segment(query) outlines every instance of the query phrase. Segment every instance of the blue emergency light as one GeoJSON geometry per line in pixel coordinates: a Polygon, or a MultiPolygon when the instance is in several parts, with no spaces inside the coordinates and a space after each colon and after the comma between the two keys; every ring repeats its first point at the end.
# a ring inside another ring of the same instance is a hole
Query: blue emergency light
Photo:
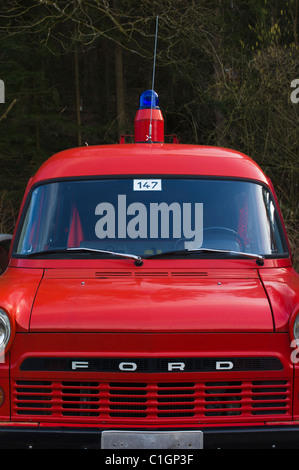
{"type": "Polygon", "coordinates": [[[153,90],[146,90],[141,94],[139,102],[139,109],[151,109],[149,108],[156,109],[160,109],[159,106],[159,98],[157,93],[153,90]]]}

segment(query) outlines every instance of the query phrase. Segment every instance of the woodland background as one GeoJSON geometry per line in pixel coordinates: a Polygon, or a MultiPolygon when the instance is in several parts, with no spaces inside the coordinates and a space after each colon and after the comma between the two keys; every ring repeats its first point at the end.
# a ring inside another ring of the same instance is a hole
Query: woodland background
{"type": "Polygon", "coordinates": [[[159,95],[167,134],[177,134],[182,143],[222,146],[235,149],[251,156],[272,179],[282,208],[298,270],[299,264],[299,238],[298,234],[299,212],[299,105],[291,102],[291,82],[299,77],[299,0],[56,0],[0,0],[0,78],[6,83],[5,104],[0,104],[0,233],[12,232],[27,181],[43,161],[58,151],[78,145],[116,143],[121,134],[132,134],[139,96],[142,91],[151,88],[156,14],[159,18],[155,88],[159,95]]]}

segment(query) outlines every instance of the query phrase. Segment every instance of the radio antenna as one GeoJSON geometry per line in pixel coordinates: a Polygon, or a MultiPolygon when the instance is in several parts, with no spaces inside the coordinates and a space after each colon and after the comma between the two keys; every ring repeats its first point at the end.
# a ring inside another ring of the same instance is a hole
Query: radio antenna
{"type": "Polygon", "coordinates": [[[154,93],[155,79],[156,59],[157,46],[158,26],[158,14],[156,17],[156,27],[155,38],[154,57],[153,69],[152,84],[152,97],[151,101],[150,120],[149,129],[148,142],[151,143],[152,143],[152,115],[153,103],[154,93]]]}

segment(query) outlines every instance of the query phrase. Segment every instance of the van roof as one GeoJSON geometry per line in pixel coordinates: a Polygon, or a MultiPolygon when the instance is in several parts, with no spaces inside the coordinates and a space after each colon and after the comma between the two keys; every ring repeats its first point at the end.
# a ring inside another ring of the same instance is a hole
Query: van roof
{"type": "Polygon", "coordinates": [[[267,179],[259,166],[249,157],[239,152],[229,149],[207,146],[176,144],[127,144],[92,146],[81,147],[67,150],[55,154],[42,165],[32,180],[32,184],[51,179],[66,178],[75,178],[92,176],[135,175],[169,175],[208,176],[251,179],[267,184],[267,179]]]}

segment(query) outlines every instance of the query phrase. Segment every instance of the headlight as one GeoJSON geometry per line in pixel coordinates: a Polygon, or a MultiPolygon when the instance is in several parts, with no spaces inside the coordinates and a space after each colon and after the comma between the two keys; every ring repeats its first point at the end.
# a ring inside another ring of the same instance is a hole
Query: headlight
{"type": "Polygon", "coordinates": [[[0,351],[4,351],[10,339],[11,335],[11,326],[10,321],[8,316],[4,311],[0,309],[0,351]]]}
{"type": "Polygon", "coordinates": [[[291,346],[294,347],[299,345],[299,306],[297,305],[296,305],[291,314],[289,324],[289,332],[292,342],[291,346]]]}
{"type": "Polygon", "coordinates": [[[295,339],[298,340],[299,338],[299,314],[297,314],[297,315],[294,322],[293,327],[293,334],[295,339]]]}

